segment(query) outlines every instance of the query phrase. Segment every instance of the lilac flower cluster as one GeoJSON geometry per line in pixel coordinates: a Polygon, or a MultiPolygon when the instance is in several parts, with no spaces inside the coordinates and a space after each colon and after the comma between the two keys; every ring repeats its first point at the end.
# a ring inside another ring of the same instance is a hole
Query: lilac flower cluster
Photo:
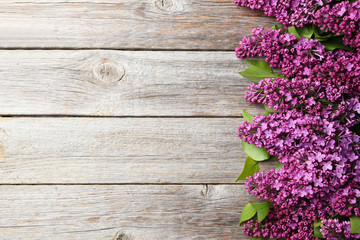
{"type": "MultiPolygon", "coordinates": [[[[251,103],[258,103],[267,105],[276,112],[267,116],[257,115],[251,123],[245,121],[239,128],[239,137],[246,142],[266,149],[269,154],[276,156],[283,165],[282,169],[273,169],[266,172],[260,172],[248,177],[245,186],[246,190],[259,198],[268,200],[272,205],[264,221],[252,220],[247,221],[244,227],[246,234],[253,237],[285,239],[320,239],[314,236],[314,222],[321,221],[320,232],[325,239],[360,239],[360,234],[351,234],[349,216],[360,216],[360,137],[349,129],[360,122],[360,55],[357,51],[351,52],[340,50],[326,51],[323,45],[318,40],[303,38],[299,39],[283,30],[272,29],[265,32],[262,28],[253,29],[253,35],[242,39],[236,53],[238,58],[257,57],[265,57],[265,61],[273,68],[278,68],[283,74],[275,78],[266,78],[252,84],[246,92],[245,99],[251,103]]],[[[360,49],[359,38],[360,1],[351,4],[347,1],[297,0],[237,0],[236,4],[264,10],[267,15],[277,17],[278,21],[287,26],[303,26],[307,24],[321,25],[323,30],[345,35],[343,41],[355,49],[360,49]]]]}
{"type": "Polygon", "coordinates": [[[324,226],[320,231],[324,237],[324,238],[329,239],[339,239],[339,236],[343,236],[347,239],[358,239],[360,238],[360,234],[350,234],[350,222],[348,221],[343,221],[341,222],[337,219],[331,219],[327,220],[323,220],[323,226],[324,226]]]}
{"type": "MultiPolygon", "coordinates": [[[[360,137],[352,132],[347,128],[337,122],[331,122],[318,116],[313,116],[294,110],[285,112],[275,113],[268,116],[256,116],[253,123],[244,122],[239,128],[239,136],[245,141],[259,147],[264,146],[270,154],[278,156],[281,163],[285,164],[283,168],[279,170],[275,169],[268,172],[255,182],[253,182],[250,176],[246,186],[250,193],[254,194],[277,203],[284,202],[291,195],[293,200],[299,198],[313,199],[314,194],[320,192],[329,194],[330,191],[338,192],[338,187],[343,189],[345,184],[349,184],[350,178],[358,187],[360,182],[360,163],[358,153],[360,147],[359,143],[360,137]],[[272,185],[268,187],[266,183],[270,178],[272,185]],[[254,184],[257,185],[254,189],[254,184]]],[[[354,194],[360,194],[360,190],[354,190],[354,194]]]]}
{"type": "MultiPolygon", "coordinates": [[[[281,23],[285,26],[296,26],[301,27],[312,22],[315,11],[320,7],[324,5],[323,0],[235,0],[235,4],[239,6],[244,6],[249,7],[252,9],[256,9],[263,10],[267,16],[276,17],[277,21],[281,23]]],[[[331,3],[331,0],[326,1],[331,3]]]]}
{"type": "Polygon", "coordinates": [[[357,1],[352,4],[348,1],[343,1],[332,6],[328,5],[324,6],[314,13],[314,19],[312,23],[320,27],[321,30],[325,30],[327,32],[333,32],[339,35],[344,33],[343,43],[355,49],[360,49],[360,33],[358,30],[360,27],[360,1],[357,1]]]}
{"type": "Polygon", "coordinates": [[[269,200],[273,204],[269,214],[263,223],[249,221],[245,226],[245,233],[255,237],[276,237],[280,239],[311,239],[313,222],[319,219],[325,220],[336,214],[343,216],[360,215],[360,178],[359,137],[337,121],[329,121],[319,116],[314,116],[295,110],[285,112],[275,113],[268,116],[256,116],[253,123],[244,122],[239,128],[239,136],[245,141],[259,147],[264,146],[270,154],[278,156],[280,162],[284,164],[283,168],[270,170],[266,172],[255,173],[254,177],[248,177],[245,187],[248,192],[261,198],[269,200]]]}
{"type": "Polygon", "coordinates": [[[235,50],[237,58],[255,57],[253,56],[265,57],[265,61],[269,63],[271,67],[280,69],[284,77],[291,78],[298,82],[307,81],[313,81],[311,91],[319,92],[320,99],[325,93],[327,99],[332,102],[337,100],[345,94],[352,96],[357,94],[360,90],[360,56],[358,53],[346,52],[344,50],[326,51],[319,41],[311,39],[303,38],[297,41],[295,36],[288,33],[284,33],[281,29],[277,30],[271,29],[263,33],[263,28],[253,30],[253,36],[249,37],[245,37],[239,42],[240,46],[235,50]]]}
{"type": "Polygon", "coordinates": [[[360,35],[358,30],[360,27],[360,1],[355,1],[354,3],[350,3],[350,1],[343,1],[336,3],[338,1],[326,0],[235,0],[235,4],[252,8],[263,10],[266,15],[276,17],[277,21],[281,23],[286,27],[291,26],[302,27],[307,24],[313,24],[319,27],[326,32],[332,32],[339,35],[344,34],[344,44],[356,49],[360,49],[360,35]]]}
{"type": "MultiPolygon", "coordinates": [[[[292,109],[296,109],[315,116],[319,116],[330,121],[337,121],[345,126],[350,127],[356,124],[360,121],[360,94],[356,94],[355,96],[346,98],[339,98],[335,101],[331,102],[326,97],[326,91],[319,86],[315,81],[311,81],[311,78],[302,79],[301,77],[296,77],[291,80],[287,78],[276,78],[274,79],[268,78],[260,80],[258,84],[252,84],[246,92],[245,99],[251,103],[267,104],[272,110],[284,112],[292,109]]],[[[334,96],[330,95],[330,99],[334,96]]]]}

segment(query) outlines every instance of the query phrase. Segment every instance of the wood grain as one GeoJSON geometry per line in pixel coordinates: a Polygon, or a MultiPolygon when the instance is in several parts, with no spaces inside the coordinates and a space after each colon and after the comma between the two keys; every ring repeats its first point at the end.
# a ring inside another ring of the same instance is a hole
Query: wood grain
{"type": "Polygon", "coordinates": [[[1,239],[8,240],[24,239],[81,240],[85,239],[118,240],[191,239],[214,239],[244,240],[249,238],[244,236],[238,225],[239,216],[242,208],[249,198],[242,185],[184,185],[156,186],[152,185],[142,186],[28,186],[4,186],[0,187],[1,198],[0,203],[0,223],[1,239]]]}
{"type": "MultiPolygon", "coordinates": [[[[146,0],[142,1],[120,0],[26,0],[13,1],[2,0],[0,15],[0,109],[0,124],[0,238],[5,240],[28,239],[74,240],[93,239],[109,240],[212,239],[247,240],[238,226],[240,211],[251,198],[240,184],[232,184],[241,172],[245,157],[236,133],[243,107],[252,113],[263,113],[262,107],[248,104],[243,100],[245,90],[250,83],[236,73],[247,67],[246,62],[236,59],[233,50],[242,37],[251,33],[252,28],[274,25],[275,19],[264,17],[261,12],[235,6],[232,0],[146,0]]],[[[265,162],[260,169],[269,169],[274,163],[265,162]]]]}
{"type": "MultiPolygon", "coordinates": [[[[0,141],[2,148],[0,167],[0,183],[13,184],[20,183],[233,183],[242,170],[245,157],[237,133],[237,125],[243,121],[237,118],[233,119],[209,118],[79,118],[0,118],[0,141]]],[[[268,168],[270,163],[265,163],[264,168],[268,168]]]]}
{"type": "Polygon", "coordinates": [[[2,0],[0,14],[0,47],[13,48],[81,48],[132,49],[210,49],[227,50],[234,49],[242,37],[250,34],[253,28],[264,26],[269,27],[275,23],[274,19],[265,17],[262,12],[236,7],[232,0],[145,0],[141,1],[121,0],[102,1],[98,0],[82,0],[74,1],[54,0],[18,1],[2,0]]]}
{"type": "Polygon", "coordinates": [[[149,51],[101,51],[97,50],[85,51],[16,51],[2,50],[0,54],[0,77],[1,81],[0,96],[0,115],[80,115],[103,116],[242,116],[242,108],[254,113],[264,113],[263,107],[248,104],[244,99],[244,92],[251,82],[241,77],[238,73],[249,65],[244,61],[237,59],[233,52],[177,52],[163,51],[159,52],[149,51]]]}

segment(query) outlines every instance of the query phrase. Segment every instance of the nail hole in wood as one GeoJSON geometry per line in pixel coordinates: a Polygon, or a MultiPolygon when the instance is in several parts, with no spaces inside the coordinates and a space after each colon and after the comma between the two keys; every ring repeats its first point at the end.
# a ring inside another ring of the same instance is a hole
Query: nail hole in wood
{"type": "Polygon", "coordinates": [[[160,9],[164,11],[166,11],[170,10],[173,6],[174,5],[172,0],[155,0],[155,5],[160,9]]]}

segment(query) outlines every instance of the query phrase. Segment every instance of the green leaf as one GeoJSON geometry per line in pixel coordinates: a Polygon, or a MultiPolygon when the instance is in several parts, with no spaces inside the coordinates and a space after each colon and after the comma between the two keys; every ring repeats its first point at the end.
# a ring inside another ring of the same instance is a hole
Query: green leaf
{"type": "Polygon", "coordinates": [[[360,233],[360,217],[355,216],[351,216],[353,217],[350,217],[351,228],[351,232],[349,233],[353,234],[360,233]]]}
{"type": "Polygon", "coordinates": [[[347,46],[342,43],[342,36],[337,36],[339,37],[334,37],[322,42],[322,45],[324,45],[326,50],[333,51],[331,50],[338,49],[343,49],[349,51],[354,51],[349,47],[347,46]]]}
{"type": "Polygon", "coordinates": [[[271,113],[266,111],[263,115],[263,116],[267,116],[271,114],[271,113]]]}
{"type": "Polygon", "coordinates": [[[279,112],[281,111],[276,111],[272,109],[270,109],[268,105],[264,105],[264,107],[266,111],[267,112],[272,113],[279,112]]]}
{"type": "Polygon", "coordinates": [[[311,236],[314,237],[323,238],[323,236],[321,232],[320,233],[321,225],[322,224],[320,220],[319,221],[315,221],[314,223],[314,227],[313,231],[314,229],[314,234],[311,236]]]}
{"type": "Polygon", "coordinates": [[[322,223],[320,220],[314,222],[314,227],[320,227],[322,223]]]}
{"type": "Polygon", "coordinates": [[[314,39],[317,40],[321,42],[323,42],[335,37],[337,35],[333,34],[329,34],[319,35],[317,33],[313,34],[315,35],[314,39]]]}
{"type": "Polygon", "coordinates": [[[247,61],[250,65],[248,68],[238,73],[242,76],[256,83],[265,78],[276,78],[279,76],[272,72],[272,70],[270,66],[267,62],[263,61],[247,60],[247,61]]]}
{"type": "Polygon", "coordinates": [[[289,34],[294,35],[295,35],[298,40],[302,38],[301,37],[299,33],[295,27],[293,26],[291,27],[286,30],[289,34]]]}
{"type": "Polygon", "coordinates": [[[270,28],[272,29],[279,30],[280,29],[284,29],[284,26],[282,25],[274,25],[270,28]]]}
{"type": "Polygon", "coordinates": [[[258,221],[260,222],[264,220],[268,213],[270,206],[270,202],[268,201],[261,203],[250,202],[252,206],[256,209],[258,221]]]}
{"type": "Polygon", "coordinates": [[[314,33],[314,30],[311,24],[307,25],[306,25],[302,28],[296,28],[296,29],[300,36],[304,37],[305,38],[311,38],[314,33]]]}
{"type": "Polygon", "coordinates": [[[314,227],[314,235],[313,233],[312,237],[324,238],[321,232],[320,231],[320,227],[314,227]]]}
{"type": "Polygon", "coordinates": [[[256,147],[255,144],[249,144],[242,140],[241,139],[241,144],[246,154],[251,158],[256,161],[262,161],[266,160],[270,158],[270,154],[266,151],[264,147],[259,147],[261,148],[256,147]]]}
{"type": "Polygon", "coordinates": [[[252,120],[255,116],[252,115],[247,112],[245,111],[247,110],[243,110],[243,119],[247,121],[248,123],[252,123],[255,121],[252,120]]]}
{"type": "Polygon", "coordinates": [[[272,72],[272,68],[270,67],[269,63],[266,62],[262,60],[247,60],[247,61],[250,65],[255,66],[266,71],[271,72],[272,72]]]}
{"type": "Polygon", "coordinates": [[[244,222],[250,219],[254,216],[255,216],[256,212],[256,209],[250,204],[252,203],[249,203],[243,208],[240,218],[239,226],[240,225],[244,222]]]}
{"type": "Polygon", "coordinates": [[[259,167],[258,162],[249,157],[247,157],[245,161],[245,164],[243,170],[241,174],[237,179],[236,182],[240,181],[241,180],[246,180],[246,177],[251,176],[255,173],[259,171],[259,167]]]}
{"type": "Polygon", "coordinates": [[[283,168],[284,164],[279,162],[277,162],[276,167],[276,169],[280,169],[283,168]]]}
{"type": "Polygon", "coordinates": [[[337,36],[336,33],[329,32],[325,32],[325,31],[320,29],[320,27],[313,25],[314,35],[314,39],[318,40],[319,41],[325,41],[336,36],[337,36]]]}

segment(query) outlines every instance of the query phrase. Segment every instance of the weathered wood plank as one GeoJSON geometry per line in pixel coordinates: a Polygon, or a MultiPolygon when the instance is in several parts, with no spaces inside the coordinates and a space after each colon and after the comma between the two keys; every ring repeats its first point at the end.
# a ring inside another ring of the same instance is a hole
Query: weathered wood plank
{"type": "Polygon", "coordinates": [[[242,208],[249,198],[242,185],[213,185],[205,186],[199,185],[157,186],[151,185],[143,186],[139,185],[129,186],[21,186],[6,186],[0,186],[0,193],[2,197],[0,201],[0,223],[1,239],[8,240],[24,239],[81,240],[85,239],[122,240],[185,239],[222,239],[241,240],[248,239],[238,226],[238,220],[242,208]]]}
{"type": "Polygon", "coordinates": [[[0,51],[0,77],[1,81],[0,96],[0,114],[20,115],[25,114],[33,115],[38,114],[130,116],[241,116],[243,108],[256,113],[264,112],[263,107],[247,104],[244,99],[244,92],[251,82],[241,77],[237,72],[246,68],[248,63],[236,58],[233,52],[162,52],[144,51],[146,52],[116,51],[8,51],[0,51]]]}
{"type": "Polygon", "coordinates": [[[0,156],[0,183],[148,183],[233,183],[241,172],[244,163],[245,155],[241,147],[240,141],[237,136],[237,127],[242,119],[202,118],[193,119],[189,118],[0,118],[0,142],[2,146],[0,156]]]}
{"type": "Polygon", "coordinates": [[[263,26],[269,27],[275,23],[274,19],[266,17],[259,11],[236,7],[231,0],[148,0],[139,1],[123,0],[102,1],[96,0],[79,0],[75,2],[68,0],[38,0],[20,1],[2,0],[0,14],[0,47],[23,48],[72,48],[161,49],[233,49],[242,36],[251,34],[252,28],[263,26]]]}

